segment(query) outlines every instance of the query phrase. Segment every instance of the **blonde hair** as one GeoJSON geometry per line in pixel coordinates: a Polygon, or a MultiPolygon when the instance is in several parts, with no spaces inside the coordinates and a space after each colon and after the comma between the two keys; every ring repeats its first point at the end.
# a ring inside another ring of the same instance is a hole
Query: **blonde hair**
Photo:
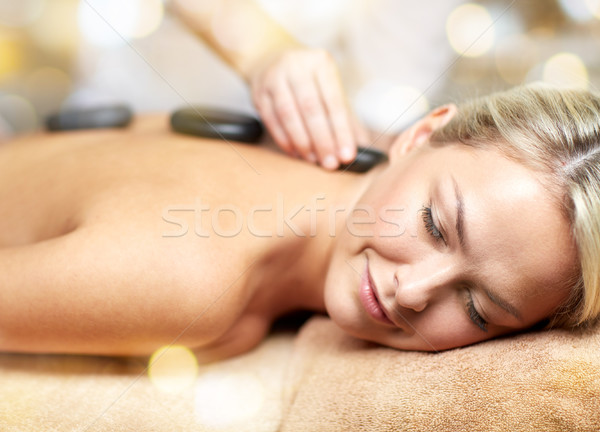
{"type": "Polygon", "coordinates": [[[550,319],[549,326],[572,327],[586,325],[598,320],[600,316],[600,97],[588,91],[576,89],[561,89],[540,84],[535,84],[516,88],[471,101],[460,106],[457,113],[447,125],[433,133],[431,140],[435,143],[459,142],[474,147],[495,146],[508,157],[536,170],[548,174],[554,190],[560,191],[558,198],[571,225],[573,238],[576,243],[580,269],[569,298],[550,319]]]}

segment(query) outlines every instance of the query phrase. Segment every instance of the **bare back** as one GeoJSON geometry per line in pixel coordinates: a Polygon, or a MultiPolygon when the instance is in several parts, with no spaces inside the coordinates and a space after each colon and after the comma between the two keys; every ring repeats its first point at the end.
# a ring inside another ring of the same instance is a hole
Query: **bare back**
{"type": "MultiPolygon", "coordinates": [[[[260,283],[254,270],[265,265],[265,256],[276,256],[277,247],[285,247],[276,218],[313,199],[316,192],[334,192],[353,175],[332,175],[312,166],[251,146],[204,140],[169,133],[165,119],[153,119],[124,131],[92,131],[27,137],[0,147],[0,261],[6,270],[0,277],[4,289],[0,306],[0,326],[3,330],[2,348],[8,350],[53,352],[64,351],[115,354],[144,354],[175,340],[193,347],[230,344],[233,351],[246,349],[260,340],[277,311],[267,314],[255,289],[260,283]]],[[[299,214],[291,228],[306,230],[310,223],[309,215],[299,214]]]]}

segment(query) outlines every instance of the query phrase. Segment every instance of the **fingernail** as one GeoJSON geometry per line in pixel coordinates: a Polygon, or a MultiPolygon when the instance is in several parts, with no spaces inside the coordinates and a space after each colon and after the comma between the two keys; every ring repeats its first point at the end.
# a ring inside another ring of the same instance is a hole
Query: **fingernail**
{"type": "Polygon", "coordinates": [[[306,158],[309,162],[313,163],[317,162],[317,158],[316,154],[311,152],[311,153],[308,154],[306,158]]]}
{"type": "Polygon", "coordinates": [[[354,152],[353,152],[352,148],[348,147],[345,147],[340,150],[340,159],[341,159],[346,162],[350,162],[352,160],[354,152]]]}
{"type": "Polygon", "coordinates": [[[336,158],[332,155],[328,155],[323,159],[322,164],[322,166],[327,169],[331,169],[332,170],[337,168],[338,166],[338,162],[336,158]]]}

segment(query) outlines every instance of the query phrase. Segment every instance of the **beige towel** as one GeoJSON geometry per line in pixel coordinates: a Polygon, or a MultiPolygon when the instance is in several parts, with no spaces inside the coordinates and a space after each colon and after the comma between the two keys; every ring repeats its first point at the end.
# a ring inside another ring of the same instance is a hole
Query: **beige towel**
{"type": "Polygon", "coordinates": [[[402,352],[372,345],[347,336],[325,317],[314,317],[306,324],[297,338],[288,384],[287,402],[289,406],[282,428],[283,432],[310,431],[600,431],[600,326],[580,335],[558,330],[521,335],[439,353],[402,352]]]}
{"type": "MultiPolygon", "coordinates": [[[[146,368],[148,362],[141,359],[126,359],[102,357],[0,354],[0,431],[5,432],[162,432],[185,431],[218,432],[274,432],[278,430],[283,410],[282,401],[283,377],[292,351],[293,333],[272,334],[260,347],[244,356],[200,368],[196,376],[191,375],[189,385],[174,388],[163,385],[164,381],[150,380],[146,368]]],[[[181,378],[176,374],[180,368],[175,367],[173,371],[175,379],[181,378]]]]}
{"type": "Polygon", "coordinates": [[[143,360],[76,356],[0,355],[0,431],[80,431],[187,431],[220,432],[235,431],[276,432],[282,423],[283,431],[520,431],[600,431],[600,328],[580,336],[560,331],[504,339],[437,354],[400,352],[367,344],[347,336],[325,317],[314,317],[303,326],[298,337],[290,333],[273,334],[257,349],[241,357],[201,368],[191,385],[173,393],[167,392],[149,378],[143,360]]]}

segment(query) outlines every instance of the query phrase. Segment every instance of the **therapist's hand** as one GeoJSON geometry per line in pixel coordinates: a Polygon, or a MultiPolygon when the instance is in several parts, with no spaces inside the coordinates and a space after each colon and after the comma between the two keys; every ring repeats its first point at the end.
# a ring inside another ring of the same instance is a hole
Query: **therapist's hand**
{"type": "Polygon", "coordinates": [[[328,52],[318,49],[299,48],[282,52],[255,68],[248,76],[252,91],[253,100],[263,121],[276,143],[287,153],[321,165],[330,170],[336,169],[340,163],[347,163],[353,160],[356,154],[357,140],[354,120],[348,107],[336,64],[328,52]]]}

